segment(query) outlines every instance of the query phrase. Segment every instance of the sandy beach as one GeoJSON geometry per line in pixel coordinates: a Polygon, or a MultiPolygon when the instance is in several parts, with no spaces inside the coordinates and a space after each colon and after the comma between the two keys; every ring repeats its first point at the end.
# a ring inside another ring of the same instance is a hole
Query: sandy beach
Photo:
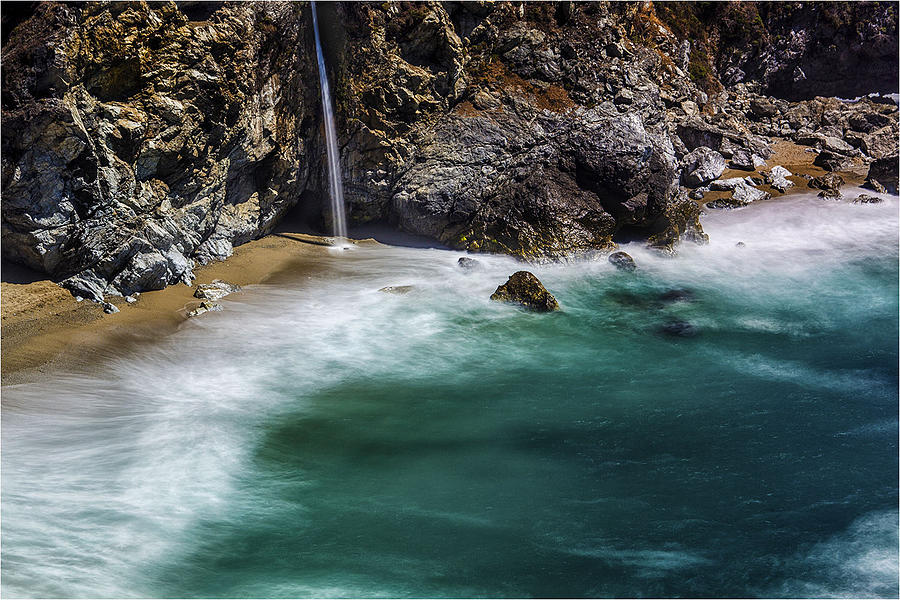
{"type": "Polygon", "coordinates": [[[197,285],[220,279],[243,286],[276,281],[279,277],[311,275],[322,269],[330,254],[326,238],[301,233],[279,232],[237,247],[230,259],[195,268],[196,278],[192,285],[176,284],[161,290],[142,293],[136,303],[128,304],[122,298],[114,296],[107,298],[120,309],[119,313],[105,314],[99,304],[87,301],[77,302],[67,290],[33,272],[16,265],[4,264],[0,291],[2,371],[2,386],[40,380],[47,373],[62,369],[85,369],[105,355],[120,353],[130,345],[171,333],[188,318],[187,313],[201,302],[192,296],[197,285]]]}

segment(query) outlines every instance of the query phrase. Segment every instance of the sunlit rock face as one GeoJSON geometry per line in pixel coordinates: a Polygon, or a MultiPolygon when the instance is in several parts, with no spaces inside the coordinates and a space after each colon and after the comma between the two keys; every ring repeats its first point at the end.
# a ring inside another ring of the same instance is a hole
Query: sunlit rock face
{"type": "Polygon", "coordinates": [[[80,295],[97,298],[108,292],[124,294],[158,288],[179,280],[190,280],[193,263],[228,257],[232,247],[267,232],[297,201],[309,178],[309,147],[318,92],[307,84],[314,65],[305,51],[308,32],[298,4],[258,3],[178,7],[173,3],[117,3],[76,6],[45,4],[15,29],[3,49],[3,255],[54,276],[80,295]]]}

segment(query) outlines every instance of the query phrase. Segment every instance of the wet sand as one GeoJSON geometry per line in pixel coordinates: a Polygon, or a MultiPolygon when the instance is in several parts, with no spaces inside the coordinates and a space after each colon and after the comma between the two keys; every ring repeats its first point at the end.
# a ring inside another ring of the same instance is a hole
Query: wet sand
{"type": "MultiPolygon", "coordinates": [[[[176,284],[162,290],[142,293],[135,304],[127,304],[122,297],[106,298],[119,307],[120,313],[106,315],[98,304],[89,301],[77,302],[68,291],[28,270],[4,263],[0,295],[0,383],[6,385],[36,381],[58,370],[83,371],[107,357],[113,357],[138,344],[147,342],[173,332],[187,319],[187,312],[200,303],[193,295],[196,285],[220,279],[243,286],[261,283],[277,283],[280,278],[293,279],[327,271],[328,261],[335,258],[328,246],[327,238],[300,233],[279,232],[240,246],[228,260],[195,268],[196,279],[191,286],[176,284]]],[[[786,193],[808,192],[809,188],[802,174],[821,175],[827,172],[812,164],[816,154],[789,141],[776,141],[772,158],[756,174],[780,164],[795,174],[790,178],[796,185],[786,193]]],[[[849,185],[858,185],[865,178],[866,168],[862,163],[857,171],[841,174],[849,185]]],[[[748,176],[755,172],[726,169],[721,178],[748,176]]],[[[773,201],[784,195],[766,184],[759,188],[770,193],[773,201]]],[[[708,192],[703,202],[730,195],[730,192],[708,192]]],[[[362,243],[377,243],[372,239],[362,243]]]]}
{"type": "Polygon", "coordinates": [[[120,309],[119,313],[105,314],[100,305],[89,301],[77,302],[69,292],[49,280],[35,280],[36,273],[4,262],[0,293],[0,383],[7,385],[36,381],[56,370],[85,371],[105,356],[115,356],[142,342],[150,341],[173,332],[187,319],[187,313],[201,302],[192,296],[197,285],[220,279],[243,286],[261,283],[276,283],[281,278],[295,278],[327,271],[327,262],[335,258],[324,237],[296,233],[276,233],[235,248],[234,255],[225,261],[197,267],[193,285],[175,284],[161,290],[142,293],[137,302],[128,305],[122,297],[110,296],[106,298],[120,309]]]}

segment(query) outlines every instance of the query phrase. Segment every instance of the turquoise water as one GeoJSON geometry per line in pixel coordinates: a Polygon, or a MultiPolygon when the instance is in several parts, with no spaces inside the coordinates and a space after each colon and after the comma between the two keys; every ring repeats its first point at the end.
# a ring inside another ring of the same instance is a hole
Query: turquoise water
{"type": "Polygon", "coordinates": [[[459,253],[431,249],[361,246],[327,259],[330,269],[277,286],[255,286],[226,300],[226,310],[187,322],[176,335],[123,356],[107,356],[99,373],[62,375],[41,383],[3,388],[2,589],[4,596],[282,597],[535,596],[898,597],[898,203],[854,206],[796,196],[704,218],[713,243],[667,259],[628,245],[640,269],[629,275],[604,262],[540,266],[533,269],[564,307],[560,314],[538,315],[488,301],[489,294],[521,265],[502,257],[479,257],[483,268],[468,275],[455,266],[459,253]],[[386,285],[415,285],[407,296],[378,293],[386,285]]]}

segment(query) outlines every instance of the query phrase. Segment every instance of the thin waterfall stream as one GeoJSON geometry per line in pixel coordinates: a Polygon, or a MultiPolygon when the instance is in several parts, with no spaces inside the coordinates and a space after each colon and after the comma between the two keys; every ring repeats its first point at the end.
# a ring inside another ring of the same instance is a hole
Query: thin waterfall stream
{"type": "Polygon", "coordinates": [[[311,5],[316,48],[318,69],[325,127],[330,196],[331,202],[333,244],[341,247],[347,237],[347,229],[342,186],[339,167],[339,159],[334,114],[324,56],[321,43],[315,1],[311,5]]]}

